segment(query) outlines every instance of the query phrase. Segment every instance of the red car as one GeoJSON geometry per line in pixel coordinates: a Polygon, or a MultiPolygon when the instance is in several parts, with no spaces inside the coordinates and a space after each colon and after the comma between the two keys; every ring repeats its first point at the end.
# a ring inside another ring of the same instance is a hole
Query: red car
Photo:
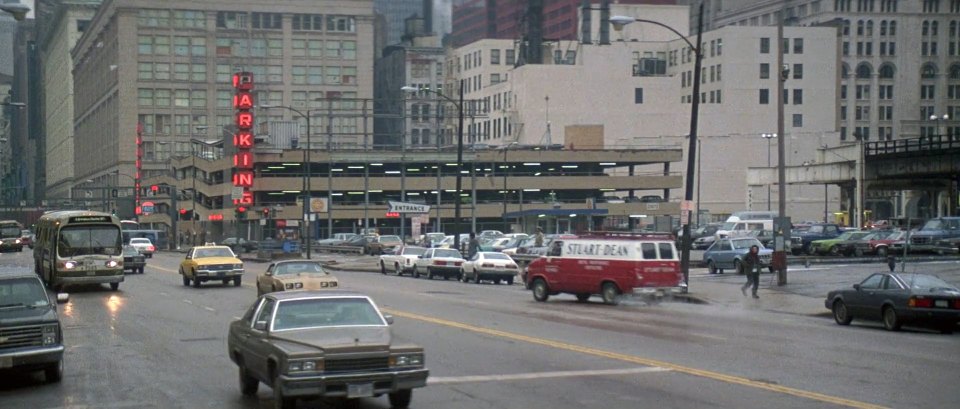
{"type": "Polygon", "coordinates": [[[891,246],[894,242],[904,240],[906,236],[906,232],[901,230],[880,230],[860,240],[852,243],[852,248],[850,253],[858,257],[862,257],[863,255],[874,254],[880,257],[886,257],[891,246]]]}
{"type": "Polygon", "coordinates": [[[549,296],[564,293],[574,294],[579,302],[586,302],[593,294],[600,294],[605,304],[618,304],[621,295],[660,295],[683,292],[686,286],[681,271],[673,236],[668,234],[592,233],[582,237],[566,239],[558,238],[553,240],[546,254],[531,262],[524,277],[527,289],[532,290],[535,301],[545,302],[549,296]]]}
{"type": "Polygon", "coordinates": [[[33,240],[34,234],[28,230],[23,230],[21,233],[21,244],[27,246],[31,249],[33,249],[34,245],[34,241],[33,240]]]}

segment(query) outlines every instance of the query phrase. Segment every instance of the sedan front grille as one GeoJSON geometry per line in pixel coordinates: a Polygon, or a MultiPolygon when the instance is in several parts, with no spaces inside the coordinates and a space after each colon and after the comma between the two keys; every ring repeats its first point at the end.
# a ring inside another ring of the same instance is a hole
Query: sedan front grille
{"type": "Polygon", "coordinates": [[[912,237],[911,239],[911,243],[914,244],[930,244],[932,240],[931,239],[930,237],[926,237],[920,236],[922,237],[912,237]]]}
{"type": "Polygon", "coordinates": [[[41,346],[43,337],[42,334],[42,326],[37,325],[35,326],[27,326],[8,328],[0,328],[0,350],[37,346],[41,346]]]}
{"type": "Polygon", "coordinates": [[[214,271],[221,271],[232,270],[233,268],[233,264],[212,264],[210,265],[202,266],[201,268],[205,270],[214,271]]]}
{"type": "Polygon", "coordinates": [[[324,364],[326,372],[347,372],[368,371],[385,370],[389,368],[389,357],[376,357],[374,358],[340,359],[332,359],[326,360],[324,364]]]}

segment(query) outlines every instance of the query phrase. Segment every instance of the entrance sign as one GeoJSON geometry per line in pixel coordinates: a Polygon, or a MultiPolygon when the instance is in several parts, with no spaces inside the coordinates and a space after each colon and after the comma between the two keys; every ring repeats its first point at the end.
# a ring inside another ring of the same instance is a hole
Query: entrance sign
{"type": "Polygon", "coordinates": [[[400,202],[392,201],[388,201],[388,207],[387,212],[392,213],[422,214],[429,213],[430,209],[430,205],[411,203],[400,202]]]}

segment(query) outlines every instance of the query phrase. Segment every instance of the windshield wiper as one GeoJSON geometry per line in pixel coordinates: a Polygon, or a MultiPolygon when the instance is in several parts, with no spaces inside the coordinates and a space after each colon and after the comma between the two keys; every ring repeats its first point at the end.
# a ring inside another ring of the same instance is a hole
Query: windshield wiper
{"type": "Polygon", "coordinates": [[[6,304],[0,305],[0,308],[4,308],[21,307],[27,307],[27,305],[20,303],[12,303],[10,304],[6,304]]]}

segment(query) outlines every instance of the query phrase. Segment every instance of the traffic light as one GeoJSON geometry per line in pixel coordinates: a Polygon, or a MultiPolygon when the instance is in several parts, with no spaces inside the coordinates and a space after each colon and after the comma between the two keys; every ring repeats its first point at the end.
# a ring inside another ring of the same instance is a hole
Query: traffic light
{"type": "Polygon", "coordinates": [[[183,220],[185,217],[187,213],[187,209],[182,208],[180,209],[179,210],[179,220],[183,220]]]}
{"type": "Polygon", "coordinates": [[[236,214],[236,218],[237,220],[241,220],[246,219],[246,216],[247,208],[243,206],[240,206],[235,209],[236,214]]]}
{"type": "Polygon", "coordinates": [[[268,207],[264,207],[262,210],[262,218],[264,219],[268,219],[270,215],[270,210],[268,207]]]}

